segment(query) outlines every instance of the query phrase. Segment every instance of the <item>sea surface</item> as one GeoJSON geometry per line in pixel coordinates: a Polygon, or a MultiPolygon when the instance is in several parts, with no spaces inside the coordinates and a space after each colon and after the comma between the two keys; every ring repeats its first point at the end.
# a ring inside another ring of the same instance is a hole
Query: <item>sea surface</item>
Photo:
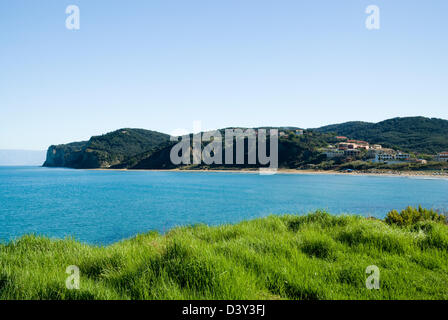
{"type": "Polygon", "coordinates": [[[5,242],[30,233],[62,238],[70,236],[87,243],[105,245],[134,236],[138,233],[156,230],[162,233],[176,226],[204,223],[211,225],[236,222],[246,219],[284,213],[304,214],[317,209],[324,209],[334,214],[357,214],[382,218],[392,209],[401,209],[409,205],[420,205],[444,210],[448,210],[448,180],[416,177],[405,177],[293,174],[260,175],[254,173],[122,171],[84,170],[32,167],[0,167],[0,241],[5,242]]]}

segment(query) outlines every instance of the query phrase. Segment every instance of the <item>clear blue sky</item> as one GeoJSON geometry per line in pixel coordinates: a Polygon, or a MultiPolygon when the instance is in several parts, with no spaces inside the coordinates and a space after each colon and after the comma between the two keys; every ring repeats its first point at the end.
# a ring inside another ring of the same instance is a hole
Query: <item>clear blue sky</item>
{"type": "Polygon", "coordinates": [[[69,1],[55,0],[0,0],[0,149],[45,149],[50,145],[84,139],[123,127],[140,127],[170,133],[179,128],[191,131],[194,119],[202,121],[203,127],[210,129],[231,126],[260,126],[265,125],[311,127],[352,120],[378,121],[397,116],[423,115],[448,119],[448,1],[382,0],[290,0],[175,0],[110,1],[94,0],[69,1]],[[366,6],[376,4],[381,10],[381,29],[369,31],[365,28],[366,6]],[[74,3],[80,7],[80,30],[72,31],[65,28],[65,7],[74,3]]]}

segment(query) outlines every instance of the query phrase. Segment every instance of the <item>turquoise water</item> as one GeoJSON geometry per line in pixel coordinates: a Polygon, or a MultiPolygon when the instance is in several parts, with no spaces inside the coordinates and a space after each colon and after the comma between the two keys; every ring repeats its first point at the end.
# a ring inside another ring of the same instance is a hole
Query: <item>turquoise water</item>
{"type": "Polygon", "coordinates": [[[72,236],[81,241],[97,244],[108,244],[150,230],[166,231],[174,226],[199,223],[214,225],[273,214],[294,213],[302,214],[319,208],[326,209],[335,214],[346,213],[369,215],[382,218],[390,210],[403,208],[408,205],[419,205],[448,210],[448,180],[398,177],[351,176],[339,175],[307,175],[279,174],[270,176],[244,173],[98,171],[41,168],[37,167],[0,167],[0,240],[6,241],[28,233],[41,234],[60,238],[72,236]]]}

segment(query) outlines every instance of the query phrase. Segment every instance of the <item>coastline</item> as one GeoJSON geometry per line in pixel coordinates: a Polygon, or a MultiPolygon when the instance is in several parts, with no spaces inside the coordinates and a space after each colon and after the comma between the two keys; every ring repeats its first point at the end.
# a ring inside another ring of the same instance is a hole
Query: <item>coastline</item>
{"type": "MultiPolygon", "coordinates": [[[[437,172],[430,173],[422,171],[397,171],[375,172],[354,171],[350,172],[344,172],[333,170],[319,170],[305,169],[301,170],[293,169],[286,169],[282,168],[277,170],[275,174],[285,174],[328,175],[366,176],[377,176],[400,177],[408,177],[410,178],[417,177],[439,179],[448,179],[448,172],[444,173],[437,172]]],[[[259,174],[258,169],[215,169],[142,169],[120,169],[98,168],[93,169],[84,169],[82,170],[105,171],[124,171],[137,172],[141,171],[158,172],[190,172],[202,173],[206,172],[221,173],[234,173],[255,174],[259,174]]]]}

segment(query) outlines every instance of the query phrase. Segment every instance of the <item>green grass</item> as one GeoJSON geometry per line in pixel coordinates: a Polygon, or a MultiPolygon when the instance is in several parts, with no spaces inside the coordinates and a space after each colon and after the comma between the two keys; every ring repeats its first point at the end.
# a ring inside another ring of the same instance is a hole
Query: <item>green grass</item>
{"type": "Polygon", "coordinates": [[[440,222],[423,221],[407,226],[388,225],[383,221],[352,216],[333,216],[323,212],[317,212],[306,216],[271,216],[231,225],[209,227],[204,225],[176,228],[164,235],[153,233],[143,234],[106,247],[96,247],[80,243],[71,239],[53,240],[44,237],[26,236],[7,244],[0,245],[0,299],[448,299],[448,226],[440,222]],[[70,264],[79,266],[81,274],[79,290],[69,290],[65,287],[66,269],[70,264]],[[368,265],[376,265],[380,270],[380,290],[367,290],[365,283],[368,276],[365,272],[368,265]]]}

